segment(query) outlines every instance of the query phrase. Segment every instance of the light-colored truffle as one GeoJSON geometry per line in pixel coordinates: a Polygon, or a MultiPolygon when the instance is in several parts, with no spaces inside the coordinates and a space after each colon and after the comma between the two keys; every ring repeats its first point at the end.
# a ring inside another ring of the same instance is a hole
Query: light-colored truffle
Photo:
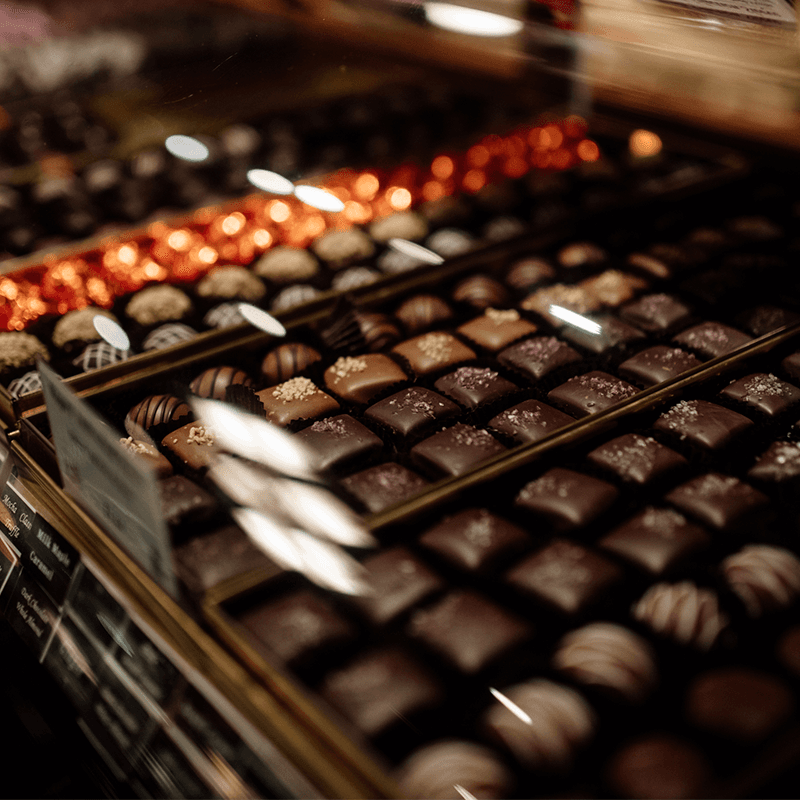
{"type": "Polygon", "coordinates": [[[95,316],[100,315],[116,321],[114,315],[107,310],[95,307],[82,308],[68,312],[58,320],[53,331],[52,342],[57,347],[62,347],[68,343],[74,341],[87,342],[96,341],[101,338],[93,323],[95,316]]]}
{"type": "Polygon", "coordinates": [[[254,272],[259,276],[279,284],[288,283],[294,283],[307,280],[315,276],[319,270],[319,264],[312,254],[306,250],[285,245],[278,245],[267,252],[255,263],[254,272]]]}
{"type": "Polygon", "coordinates": [[[428,234],[429,228],[426,219],[420,214],[413,211],[407,210],[393,213],[387,216],[374,220],[369,227],[369,233],[375,241],[384,243],[393,238],[399,238],[414,241],[423,239],[428,234]]]}
{"type": "Polygon", "coordinates": [[[356,228],[352,228],[345,230],[334,230],[323,234],[312,243],[311,249],[319,258],[327,262],[334,269],[363,260],[371,258],[375,252],[375,245],[367,234],[356,228]]]}
{"type": "Polygon", "coordinates": [[[192,303],[187,294],[178,288],[170,285],[158,285],[145,288],[135,294],[126,307],[126,314],[141,325],[148,325],[182,319],[192,311],[192,303]]]}
{"type": "Polygon", "coordinates": [[[34,365],[38,355],[47,361],[49,357],[47,347],[35,336],[22,332],[0,333],[0,370],[30,366],[34,365]]]}
{"type": "Polygon", "coordinates": [[[260,279],[246,268],[242,266],[228,265],[213,268],[199,283],[196,290],[198,295],[202,297],[214,297],[228,299],[236,299],[244,301],[255,302],[263,298],[266,293],[265,287],[260,279]]]}
{"type": "Polygon", "coordinates": [[[800,596],[800,560],[787,549],[766,545],[749,545],[724,560],[721,566],[724,577],[731,588],[743,602],[750,617],[757,618],[768,612],[782,610],[792,605],[800,596]]]}

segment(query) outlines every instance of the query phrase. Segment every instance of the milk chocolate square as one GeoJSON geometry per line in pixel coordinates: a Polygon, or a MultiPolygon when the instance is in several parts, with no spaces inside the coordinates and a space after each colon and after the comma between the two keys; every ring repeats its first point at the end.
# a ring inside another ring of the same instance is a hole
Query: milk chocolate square
{"type": "Polygon", "coordinates": [[[457,331],[476,345],[492,352],[496,352],[508,346],[513,342],[537,331],[536,326],[522,317],[515,309],[502,310],[487,308],[484,314],[469,321],[458,327],[457,331]]]}
{"type": "Polygon", "coordinates": [[[335,399],[321,390],[309,379],[304,377],[296,377],[276,386],[268,388],[255,393],[265,408],[267,420],[283,427],[287,426],[292,422],[302,419],[312,419],[337,410],[340,406],[335,399]]]}
{"type": "Polygon", "coordinates": [[[400,343],[391,350],[405,358],[414,372],[418,375],[424,375],[476,358],[475,352],[448,333],[438,332],[431,332],[400,343]]]}
{"type": "Polygon", "coordinates": [[[325,385],[340,397],[350,402],[362,404],[368,403],[378,394],[407,379],[405,372],[387,355],[379,353],[370,353],[362,355],[341,357],[324,372],[325,385]]]}

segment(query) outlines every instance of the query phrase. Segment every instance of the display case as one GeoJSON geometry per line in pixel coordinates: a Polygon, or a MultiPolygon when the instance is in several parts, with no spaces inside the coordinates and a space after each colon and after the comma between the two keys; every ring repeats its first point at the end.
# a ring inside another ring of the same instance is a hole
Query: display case
{"type": "Polygon", "coordinates": [[[7,59],[0,171],[2,487],[0,595],[5,623],[67,699],[80,730],[113,782],[140,797],[796,796],[800,750],[800,575],[799,518],[800,304],[795,92],[799,73],[793,12],[775,4],[737,18],[674,5],[594,6],[485,4],[456,14],[437,3],[231,4],[163,11],[158,26],[111,14],[100,33],[48,34],[7,59]],[[32,62],[84,48],[86,62],[39,76],[32,62]]]}

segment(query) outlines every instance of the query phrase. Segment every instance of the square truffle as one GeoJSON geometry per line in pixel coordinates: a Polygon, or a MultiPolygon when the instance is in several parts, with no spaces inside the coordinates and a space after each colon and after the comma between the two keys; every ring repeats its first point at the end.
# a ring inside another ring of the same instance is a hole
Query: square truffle
{"type": "Polygon", "coordinates": [[[507,449],[487,431],[462,423],[457,423],[452,427],[439,432],[417,444],[411,449],[411,460],[429,473],[442,476],[455,476],[464,474],[478,464],[507,449]]]}
{"type": "Polygon", "coordinates": [[[199,470],[208,467],[219,450],[215,446],[215,438],[212,430],[198,422],[192,422],[177,429],[163,438],[160,445],[171,453],[190,469],[199,470]]]}
{"type": "Polygon", "coordinates": [[[405,547],[396,547],[381,552],[366,559],[363,564],[367,572],[367,581],[373,593],[361,597],[353,598],[354,603],[376,624],[384,624],[393,620],[443,587],[443,580],[428,568],[425,564],[405,547]]]}
{"type": "Polygon", "coordinates": [[[512,647],[529,638],[533,630],[527,623],[477,594],[469,591],[456,591],[450,593],[433,606],[416,612],[412,617],[407,627],[408,633],[426,644],[463,673],[476,674],[512,647]]]}
{"type": "Polygon", "coordinates": [[[269,559],[238,526],[230,524],[209,533],[194,537],[187,542],[173,549],[172,553],[177,575],[192,593],[202,594],[227,579],[258,569],[270,577],[278,574],[283,570],[269,559]]]}
{"type": "Polygon", "coordinates": [[[720,392],[721,396],[747,405],[769,416],[775,416],[784,412],[793,405],[800,401],[800,389],[791,384],[781,380],[772,374],[762,373],[756,373],[742,378],[733,382],[720,392]]]}
{"type": "Polygon", "coordinates": [[[305,419],[312,419],[337,410],[339,406],[338,402],[328,394],[322,391],[310,380],[304,377],[296,377],[275,386],[260,391],[255,394],[264,406],[267,420],[284,428],[296,420],[305,419]]]}
{"type": "Polygon", "coordinates": [[[800,381],[800,350],[784,358],[781,363],[781,366],[788,376],[794,380],[800,381]]]}
{"type": "Polygon", "coordinates": [[[800,478],[800,443],[794,442],[777,441],[772,443],[766,451],[756,461],[747,474],[750,479],[775,484],[795,482],[800,478]]]}
{"type": "Polygon", "coordinates": [[[686,458],[652,438],[634,434],[625,434],[602,445],[588,454],[588,459],[593,463],[614,473],[622,480],[629,483],[647,484],[687,464],[686,458]]]}
{"type": "Polygon", "coordinates": [[[704,400],[682,400],[659,417],[654,426],[656,430],[671,434],[699,446],[713,450],[725,447],[736,437],[753,426],[753,421],[734,411],[704,400]]]}
{"type": "Polygon", "coordinates": [[[655,576],[660,576],[689,556],[706,548],[710,542],[710,537],[702,527],[689,521],[680,513],[672,509],[648,507],[598,541],[599,546],[616,554],[655,576]]]}
{"type": "Polygon", "coordinates": [[[491,430],[505,434],[520,443],[525,443],[538,441],[559,429],[575,421],[572,417],[537,400],[526,400],[502,412],[491,419],[488,426],[491,430]]]}
{"type": "Polygon", "coordinates": [[[449,397],[465,408],[473,410],[479,407],[499,400],[517,390],[517,386],[501,376],[495,371],[487,367],[464,366],[438,379],[434,384],[436,389],[449,397]]]}
{"type": "Polygon", "coordinates": [[[297,434],[295,438],[307,447],[313,455],[313,465],[316,470],[324,472],[365,460],[374,456],[382,450],[383,444],[380,438],[350,415],[340,415],[317,421],[297,434]]]}
{"type": "Polygon", "coordinates": [[[443,699],[441,687],[436,679],[426,668],[397,647],[372,651],[359,657],[342,668],[328,675],[320,687],[321,696],[368,736],[380,735],[399,723],[408,724],[407,720],[420,712],[438,705],[443,699]]]}
{"type": "Polygon", "coordinates": [[[519,312],[513,309],[503,310],[487,308],[483,315],[479,316],[460,326],[457,330],[460,334],[483,349],[493,352],[497,352],[508,346],[515,341],[536,332],[537,327],[533,324],[520,316],[519,312]]]}
{"type": "Polygon", "coordinates": [[[576,418],[584,417],[604,411],[622,401],[634,396],[638,391],[634,386],[602,371],[593,371],[582,375],[576,376],[552,390],[548,394],[548,399],[565,410],[576,418]]]}
{"type": "Polygon", "coordinates": [[[693,350],[703,358],[710,359],[724,355],[737,349],[753,339],[749,336],[736,329],[717,322],[708,321],[701,323],[686,330],[673,337],[673,341],[686,346],[693,350]]]}
{"type": "Polygon", "coordinates": [[[739,523],[748,516],[768,503],[768,498],[764,494],[735,477],[717,473],[706,473],[677,487],[665,496],[668,501],[679,508],[715,528],[723,530],[739,523]]]}
{"type": "Polygon", "coordinates": [[[512,346],[499,353],[498,358],[501,363],[517,370],[533,381],[537,381],[561,367],[579,362],[582,358],[575,350],[557,338],[548,336],[529,339],[512,346]]]}
{"type": "Polygon", "coordinates": [[[647,287],[647,281],[640,277],[614,269],[609,269],[583,280],[579,285],[604,306],[616,307],[633,299],[637,292],[647,287]]]}
{"type": "Polygon", "coordinates": [[[547,604],[555,607],[565,614],[578,614],[599,601],[606,592],[622,578],[622,570],[610,560],[577,544],[564,540],[556,540],[543,549],[525,558],[508,572],[506,578],[511,585],[547,604]]]}
{"type": "Polygon", "coordinates": [[[369,353],[357,356],[342,356],[324,372],[324,379],[326,387],[348,402],[364,404],[369,402],[377,395],[408,378],[404,371],[387,355],[379,353],[369,353]]]}
{"type": "Polygon", "coordinates": [[[431,430],[435,426],[461,413],[461,409],[449,399],[424,387],[410,387],[390,396],[369,407],[364,415],[367,420],[376,422],[388,428],[391,433],[403,439],[420,435],[431,430]]]}
{"type": "Polygon", "coordinates": [[[596,519],[612,505],[620,492],[612,485],[602,480],[571,470],[557,467],[549,470],[540,477],[526,484],[514,500],[516,506],[546,519],[558,530],[572,529],[584,526],[596,519]]]}
{"type": "Polygon", "coordinates": [[[572,343],[584,348],[595,354],[602,354],[616,347],[623,347],[631,343],[644,338],[645,334],[636,328],[612,316],[591,317],[593,326],[589,329],[575,325],[564,325],[561,334],[572,343]]]}
{"type": "Polygon", "coordinates": [[[658,293],[645,296],[621,308],[620,315],[624,320],[647,332],[662,333],[677,329],[686,325],[691,320],[691,310],[677,298],[664,293],[658,293]]]}
{"type": "Polygon", "coordinates": [[[426,375],[475,358],[475,352],[448,333],[440,332],[431,332],[399,343],[391,350],[406,359],[412,370],[418,375],[426,375]]]}
{"type": "Polygon", "coordinates": [[[213,495],[191,480],[181,475],[173,475],[157,482],[162,506],[161,512],[164,519],[171,526],[176,527],[185,523],[197,523],[208,519],[217,511],[218,505],[213,495]]]}
{"type": "Polygon", "coordinates": [[[700,365],[701,361],[693,355],[680,349],[663,345],[658,345],[639,352],[619,365],[619,373],[625,378],[636,381],[645,386],[652,386],[674,378],[686,371],[700,365]]]}
{"type": "Polygon", "coordinates": [[[485,509],[477,509],[471,508],[448,517],[424,533],[420,538],[419,543],[429,549],[459,568],[469,571],[484,571],[491,568],[500,561],[522,548],[530,541],[530,537],[519,527],[485,509]]]}
{"type": "Polygon", "coordinates": [[[245,613],[237,619],[258,641],[264,645],[284,663],[291,664],[307,659],[313,654],[341,644],[354,638],[353,626],[343,618],[322,598],[309,591],[299,591],[264,603],[245,613]]]}
{"type": "Polygon", "coordinates": [[[562,318],[553,313],[553,306],[581,315],[585,315],[600,310],[602,304],[598,297],[585,288],[579,285],[568,285],[559,283],[540,288],[521,301],[520,305],[523,309],[533,311],[537,313],[555,327],[565,325],[562,318]]]}
{"type": "Polygon", "coordinates": [[[356,473],[341,480],[339,485],[371,513],[377,513],[390,506],[408,499],[422,491],[429,482],[417,474],[396,463],[385,463],[356,473]]]}

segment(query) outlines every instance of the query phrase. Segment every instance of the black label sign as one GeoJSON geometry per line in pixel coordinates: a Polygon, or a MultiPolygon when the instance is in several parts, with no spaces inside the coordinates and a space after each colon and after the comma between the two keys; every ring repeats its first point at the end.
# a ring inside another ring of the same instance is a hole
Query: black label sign
{"type": "Polygon", "coordinates": [[[53,599],[60,605],[66,598],[72,577],[79,562],[78,552],[40,516],[36,515],[31,533],[25,539],[21,547],[23,567],[31,571],[48,591],[53,599]]]}
{"type": "Polygon", "coordinates": [[[0,521],[5,529],[6,537],[20,550],[22,543],[30,534],[34,523],[35,512],[30,507],[8,483],[0,492],[0,521]]]}
{"type": "Polygon", "coordinates": [[[23,570],[19,576],[10,598],[6,611],[12,627],[28,645],[37,657],[41,657],[50,638],[59,614],[57,607],[38,583],[28,577],[23,570]]]}

